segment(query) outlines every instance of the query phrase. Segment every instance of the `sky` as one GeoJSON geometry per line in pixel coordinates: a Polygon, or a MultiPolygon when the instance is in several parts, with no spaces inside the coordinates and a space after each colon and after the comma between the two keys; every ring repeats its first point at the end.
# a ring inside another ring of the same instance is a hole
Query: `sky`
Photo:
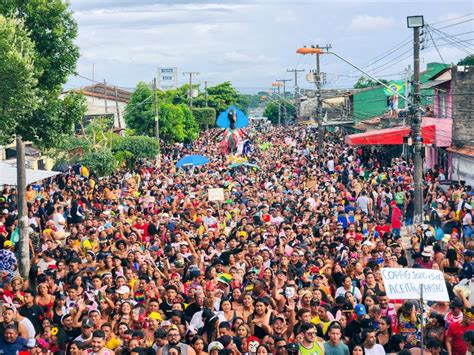
{"type": "MultiPolygon", "coordinates": [[[[423,15],[426,23],[442,32],[425,31],[424,48],[421,53],[421,68],[431,61],[453,63],[474,51],[474,6],[472,1],[453,0],[439,1],[379,1],[259,0],[245,1],[223,0],[70,0],[73,13],[79,27],[77,42],[81,53],[77,68],[79,76],[71,77],[65,89],[91,85],[91,78],[131,90],[140,81],[151,82],[159,67],[177,67],[179,83],[184,84],[187,79],[181,72],[199,72],[195,79],[196,83],[213,85],[230,80],[238,90],[247,93],[268,90],[275,79],[291,79],[295,77],[286,70],[295,68],[305,70],[299,77],[299,87],[310,87],[304,76],[315,67],[315,57],[296,54],[296,49],[303,46],[330,44],[334,52],[377,77],[392,80],[403,78],[405,68],[412,63],[412,30],[407,28],[406,16],[423,15]],[[445,34],[455,35],[455,46],[445,34]]],[[[323,55],[321,59],[321,71],[327,73],[325,88],[350,87],[361,73],[332,55],[323,55]]],[[[292,90],[294,84],[290,82],[287,86],[292,90]]]]}

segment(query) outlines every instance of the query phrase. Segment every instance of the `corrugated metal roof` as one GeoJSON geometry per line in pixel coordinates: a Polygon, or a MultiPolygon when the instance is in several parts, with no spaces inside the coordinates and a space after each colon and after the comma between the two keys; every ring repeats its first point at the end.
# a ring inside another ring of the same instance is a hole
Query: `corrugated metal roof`
{"type": "Polygon", "coordinates": [[[474,147],[470,146],[458,147],[452,146],[445,149],[448,151],[454,153],[471,157],[474,157],[474,147]]]}

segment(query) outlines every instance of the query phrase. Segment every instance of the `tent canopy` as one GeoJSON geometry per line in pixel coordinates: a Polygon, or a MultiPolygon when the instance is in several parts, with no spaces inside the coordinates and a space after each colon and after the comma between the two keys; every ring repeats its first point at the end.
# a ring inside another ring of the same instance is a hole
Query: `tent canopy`
{"type": "MultiPolygon", "coordinates": [[[[391,128],[371,131],[357,134],[349,135],[345,137],[345,142],[351,146],[362,145],[402,145],[404,142],[404,138],[409,136],[411,132],[411,127],[406,126],[405,126],[391,128]]],[[[433,144],[435,141],[435,125],[427,125],[422,127],[421,132],[423,140],[423,144],[433,144]]]]}
{"type": "MultiPolygon", "coordinates": [[[[13,167],[7,164],[0,162],[0,186],[6,185],[11,186],[17,186],[17,171],[16,167],[13,167]]],[[[53,171],[38,170],[26,169],[26,183],[27,185],[52,177],[62,173],[53,171]]]]}

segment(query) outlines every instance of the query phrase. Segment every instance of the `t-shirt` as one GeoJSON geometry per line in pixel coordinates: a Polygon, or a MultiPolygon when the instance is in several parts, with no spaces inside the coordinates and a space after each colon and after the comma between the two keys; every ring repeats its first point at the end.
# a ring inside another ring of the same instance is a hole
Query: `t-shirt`
{"type": "Polygon", "coordinates": [[[376,344],[370,349],[364,347],[365,353],[365,355],[385,355],[386,353],[382,345],[378,344],[376,344]]]}
{"type": "Polygon", "coordinates": [[[474,324],[468,325],[470,326],[465,326],[459,323],[453,323],[448,329],[447,333],[447,337],[452,338],[452,355],[465,355],[467,351],[467,346],[462,337],[464,333],[468,330],[474,330],[474,324]]]}
{"type": "Polygon", "coordinates": [[[334,346],[328,341],[324,343],[324,349],[325,355],[349,355],[349,349],[347,345],[346,345],[341,341],[339,342],[337,346],[334,346]]]}

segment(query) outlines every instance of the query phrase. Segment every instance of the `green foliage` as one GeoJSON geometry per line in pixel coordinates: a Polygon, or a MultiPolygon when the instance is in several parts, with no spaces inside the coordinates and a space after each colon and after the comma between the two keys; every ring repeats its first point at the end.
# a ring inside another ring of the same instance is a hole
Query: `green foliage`
{"type": "MultiPolygon", "coordinates": [[[[199,133],[199,128],[194,117],[189,109],[182,101],[182,96],[185,90],[181,88],[175,90],[171,90],[164,92],[158,91],[157,95],[159,103],[158,107],[159,113],[160,139],[166,142],[179,142],[192,141],[196,139],[199,133]]],[[[133,93],[130,101],[125,110],[125,119],[128,127],[140,135],[155,136],[155,128],[153,98],[153,90],[146,84],[142,82],[137,85],[133,93]]]]}
{"type": "Polygon", "coordinates": [[[152,90],[148,85],[143,82],[139,82],[136,87],[131,96],[131,98],[125,109],[124,116],[127,127],[142,135],[154,136],[154,118],[152,90]]]}
{"type": "Polygon", "coordinates": [[[473,54],[466,56],[466,57],[459,61],[457,65],[474,65],[474,54],[473,54]]]}
{"type": "MultiPolygon", "coordinates": [[[[354,85],[353,87],[356,89],[360,89],[377,86],[381,85],[377,82],[369,78],[364,77],[366,76],[361,76],[358,80],[354,85]]],[[[383,79],[377,79],[379,80],[385,84],[388,85],[389,83],[387,80],[383,79]]]]}
{"type": "MultiPolygon", "coordinates": [[[[263,116],[266,117],[270,120],[272,124],[277,125],[278,123],[278,103],[274,102],[269,102],[265,108],[263,116]]],[[[294,117],[295,113],[295,107],[287,103],[287,120],[291,120],[294,117]]],[[[283,104],[282,102],[281,111],[281,122],[283,125],[284,121],[284,113],[283,104]]]]}
{"type": "MultiPolygon", "coordinates": [[[[239,98],[239,94],[229,81],[227,81],[222,83],[215,86],[208,87],[208,106],[214,108],[218,114],[219,113],[227,109],[231,105],[237,105],[239,98]]],[[[197,98],[193,102],[196,107],[205,107],[205,93],[201,92],[197,98]]]]}
{"type": "Polygon", "coordinates": [[[196,120],[199,125],[211,127],[215,125],[216,117],[216,111],[214,108],[208,107],[204,107],[202,108],[193,108],[192,113],[196,120]]]}
{"type": "Polygon", "coordinates": [[[37,100],[34,88],[37,82],[33,63],[34,57],[34,45],[30,39],[21,21],[4,17],[0,15],[0,120],[0,144],[9,141],[15,133],[16,122],[20,121],[23,116],[28,115],[32,108],[36,106],[37,100]]]}
{"type": "Polygon", "coordinates": [[[183,118],[185,131],[186,134],[185,139],[186,142],[191,142],[197,139],[200,131],[199,126],[191,110],[188,106],[184,104],[183,104],[178,105],[183,114],[183,118]]]}
{"type": "MultiPolygon", "coordinates": [[[[31,105],[28,114],[21,115],[15,122],[7,122],[8,130],[3,129],[4,120],[0,124],[0,131],[4,132],[10,142],[17,133],[26,140],[32,141],[43,147],[49,147],[59,144],[57,137],[72,133],[73,124],[78,122],[77,112],[81,110],[81,101],[77,96],[66,100],[59,99],[63,85],[67,80],[68,76],[74,73],[76,64],[79,57],[79,51],[74,41],[77,36],[77,25],[71,13],[68,9],[68,3],[61,0],[30,0],[26,1],[10,0],[2,0],[0,4],[0,14],[22,19],[30,40],[34,43],[33,52],[34,56],[33,61],[36,83],[29,92],[30,96],[38,98],[38,105],[31,105]],[[73,109],[74,104],[79,106],[73,109]],[[70,115],[71,109],[74,113],[70,115]]],[[[0,81],[14,82],[15,78],[10,75],[0,81]]],[[[19,107],[23,105],[18,101],[19,107]]]]}
{"type": "Polygon", "coordinates": [[[112,152],[116,154],[125,153],[131,153],[129,154],[121,154],[125,157],[125,161],[133,163],[140,159],[153,158],[157,156],[159,150],[158,147],[158,143],[155,138],[144,136],[129,136],[121,137],[123,136],[114,135],[112,142],[112,152]]]}
{"type": "Polygon", "coordinates": [[[115,159],[114,155],[110,149],[106,147],[98,147],[98,148],[85,153],[82,157],[80,161],[90,170],[100,176],[104,176],[112,174],[117,166],[117,162],[115,159]]]}

